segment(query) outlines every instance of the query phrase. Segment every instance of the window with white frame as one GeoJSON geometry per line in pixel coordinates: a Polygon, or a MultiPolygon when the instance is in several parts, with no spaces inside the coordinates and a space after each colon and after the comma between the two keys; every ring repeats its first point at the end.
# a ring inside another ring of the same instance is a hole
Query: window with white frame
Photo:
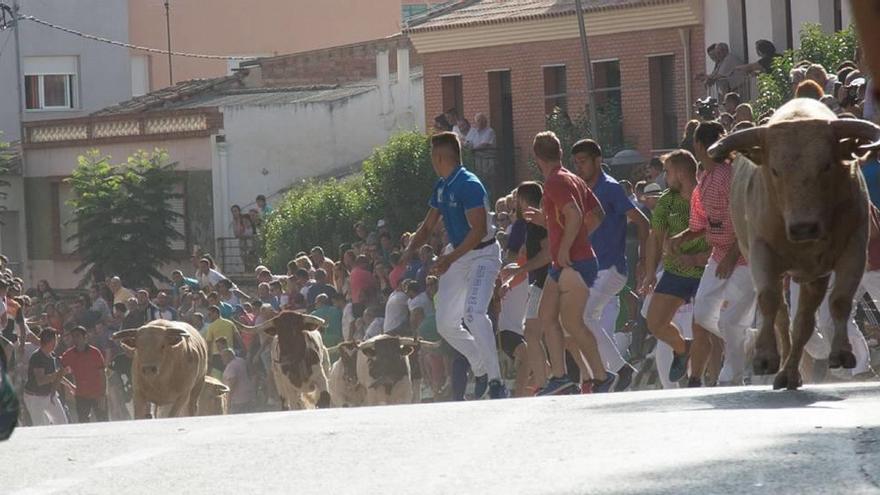
{"type": "Polygon", "coordinates": [[[24,57],[24,78],[27,110],[65,110],[77,108],[78,103],[77,92],[78,61],[76,56],[61,56],[57,57],[24,57]]]}

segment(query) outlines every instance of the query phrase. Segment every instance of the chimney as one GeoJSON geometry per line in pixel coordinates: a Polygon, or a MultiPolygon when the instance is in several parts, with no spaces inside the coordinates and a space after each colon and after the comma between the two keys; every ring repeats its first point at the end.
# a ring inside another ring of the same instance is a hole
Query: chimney
{"type": "Polygon", "coordinates": [[[378,49],[376,57],[376,63],[377,81],[379,89],[381,101],[381,109],[382,115],[388,114],[390,110],[390,89],[389,54],[386,46],[378,49]]]}
{"type": "Polygon", "coordinates": [[[400,89],[401,101],[402,106],[406,108],[411,105],[410,98],[410,87],[411,83],[410,74],[410,53],[408,48],[399,46],[396,51],[397,53],[397,81],[400,89]]]}

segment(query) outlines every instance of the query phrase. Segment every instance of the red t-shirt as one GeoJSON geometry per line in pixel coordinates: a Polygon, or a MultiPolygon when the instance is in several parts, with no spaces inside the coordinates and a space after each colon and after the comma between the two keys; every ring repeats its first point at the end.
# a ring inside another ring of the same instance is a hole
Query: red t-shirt
{"type": "MultiPolygon", "coordinates": [[[[574,202],[585,215],[599,205],[597,198],[582,179],[562,167],[557,167],[547,176],[544,184],[543,209],[545,215],[552,260],[554,265],[558,265],[558,256],[565,225],[563,210],[570,202],[574,202]]],[[[570,260],[573,262],[593,259],[595,256],[591,246],[586,222],[582,222],[580,230],[573,243],[570,250],[570,260]]]]}
{"type": "Polygon", "coordinates": [[[84,352],[78,352],[75,347],[69,349],[61,355],[61,364],[72,369],[76,387],[76,396],[91,399],[98,399],[104,397],[106,389],[105,380],[105,363],[103,355],[96,347],[89,345],[84,352]]]}
{"type": "Polygon", "coordinates": [[[350,282],[350,289],[352,302],[356,304],[363,302],[363,292],[367,289],[374,287],[376,284],[376,280],[372,273],[360,267],[356,267],[351,271],[350,282]]]}

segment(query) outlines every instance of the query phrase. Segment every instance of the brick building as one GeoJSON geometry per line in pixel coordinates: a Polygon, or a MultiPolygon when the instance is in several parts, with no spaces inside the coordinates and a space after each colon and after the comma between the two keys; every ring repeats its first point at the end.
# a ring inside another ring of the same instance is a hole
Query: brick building
{"type": "MultiPolygon", "coordinates": [[[[557,105],[575,119],[586,111],[587,93],[574,0],[469,0],[436,14],[412,21],[406,31],[419,54],[423,67],[426,115],[429,129],[435,116],[452,108],[471,119],[476,112],[486,112],[498,137],[498,171],[502,187],[532,176],[529,166],[532,136],[546,127],[546,117],[557,105]]],[[[585,20],[601,125],[607,128],[606,148],[634,148],[646,156],[677,145],[682,130],[690,115],[692,101],[705,92],[696,76],[704,72],[705,62],[701,0],[584,0],[585,20]]]]}

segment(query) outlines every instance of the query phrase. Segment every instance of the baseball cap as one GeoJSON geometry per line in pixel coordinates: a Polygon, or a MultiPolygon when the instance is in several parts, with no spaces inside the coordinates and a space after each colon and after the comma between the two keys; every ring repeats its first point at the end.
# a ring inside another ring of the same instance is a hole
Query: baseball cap
{"type": "Polygon", "coordinates": [[[658,196],[662,193],[662,189],[657,183],[651,183],[647,185],[646,184],[643,195],[648,196],[658,196]]]}

